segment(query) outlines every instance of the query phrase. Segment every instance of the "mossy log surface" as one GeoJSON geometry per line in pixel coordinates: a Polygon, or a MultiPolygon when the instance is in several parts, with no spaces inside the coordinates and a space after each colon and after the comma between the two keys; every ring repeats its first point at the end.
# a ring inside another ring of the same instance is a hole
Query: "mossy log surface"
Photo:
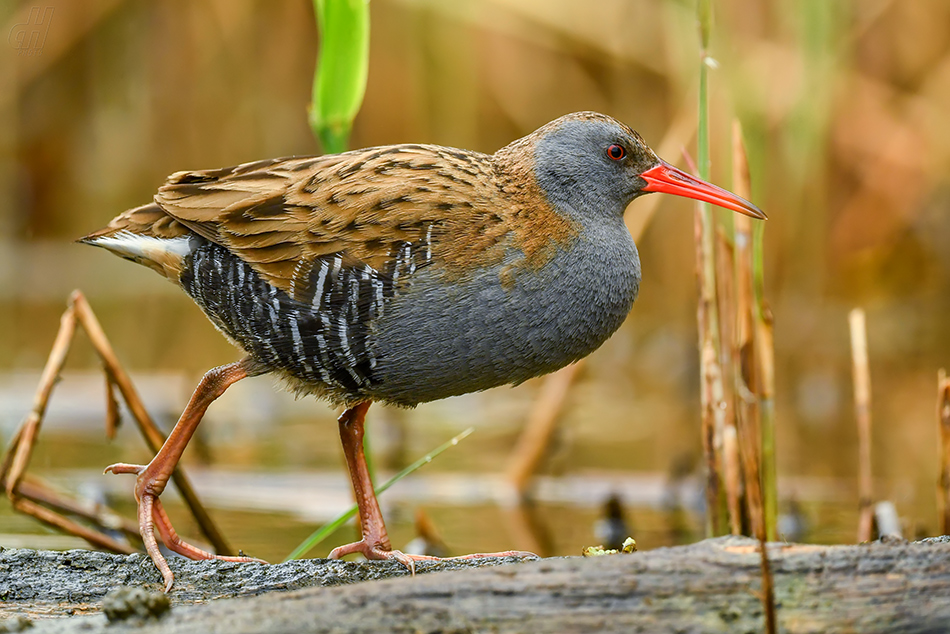
{"type": "MultiPolygon", "coordinates": [[[[109,623],[100,608],[107,593],[120,585],[160,590],[160,577],[147,558],[78,551],[60,553],[19,550],[0,551],[0,616],[11,617],[5,627],[14,630],[32,619],[31,632],[109,632],[204,632],[434,632],[763,632],[763,608],[759,599],[760,561],[755,541],[742,538],[717,538],[688,546],[593,558],[557,558],[492,566],[461,562],[420,565],[414,579],[395,562],[352,563],[316,560],[274,565],[171,561],[177,582],[170,595],[172,608],[161,619],[132,619],[109,623]]],[[[950,632],[950,540],[941,538],[913,543],[896,540],[854,546],[770,545],[779,628],[783,632],[950,632]]]]}

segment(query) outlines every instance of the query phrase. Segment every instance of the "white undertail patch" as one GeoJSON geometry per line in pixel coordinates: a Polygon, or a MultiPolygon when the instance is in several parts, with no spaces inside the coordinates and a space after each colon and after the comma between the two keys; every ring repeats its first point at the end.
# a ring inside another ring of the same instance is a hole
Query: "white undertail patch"
{"type": "Polygon", "coordinates": [[[105,248],[121,256],[126,256],[160,262],[170,257],[180,260],[191,254],[195,247],[194,241],[191,236],[184,236],[173,238],[161,238],[133,233],[125,229],[114,234],[89,240],[90,244],[105,248]]]}

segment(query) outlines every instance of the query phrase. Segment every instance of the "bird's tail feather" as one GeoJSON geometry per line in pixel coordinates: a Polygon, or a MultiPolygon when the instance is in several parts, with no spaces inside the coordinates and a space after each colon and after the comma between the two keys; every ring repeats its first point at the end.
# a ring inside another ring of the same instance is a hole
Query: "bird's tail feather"
{"type": "Polygon", "coordinates": [[[78,242],[104,248],[121,257],[149,267],[176,282],[181,272],[183,259],[195,248],[198,238],[186,227],[167,214],[154,202],[127,211],[113,219],[105,228],[80,238],[78,242]]]}

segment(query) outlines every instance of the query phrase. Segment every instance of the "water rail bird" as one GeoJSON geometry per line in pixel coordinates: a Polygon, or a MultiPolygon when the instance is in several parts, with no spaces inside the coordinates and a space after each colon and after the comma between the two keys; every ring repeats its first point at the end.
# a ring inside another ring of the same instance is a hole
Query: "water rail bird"
{"type": "Polygon", "coordinates": [[[490,155],[435,145],[407,144],[368,148],[335,155],[271,159],[223,169],[175,172],[149,203],[120,214],[103,229],[80,239],[150,268],[184,289],[216,327],[246,355],[239,361],[210,370],[203,377],[167,441],[148,465],[113,464],[106,471],[137,474],[138,522],[149,553],[170,589],[173,576],[157,545],[154,529],[171,550],[195,559],[216,557],[178,538],[159,498],[207,407],[238,379],[266,373],[276,374],[298,393],[313,394],[346,409],[338,420],[341,439],[359,510],[362,540],[332,550],[331,559],[359,551],[368,559],[396,559],[411,567],[420,556],[393,551],[366,467],[362,444],[364,417],[372,401],[408,406],[522,381],[552,372],[593,352],[622,324],[637,296],[641,275],[638,252],[622,218],[630,201],[648,192],[670,193],[706,201],[763,220],[759,208],[727,191],[693,177],[661,160],[631,128],[604,114],[581,112],[560,117],[490,155]]]}

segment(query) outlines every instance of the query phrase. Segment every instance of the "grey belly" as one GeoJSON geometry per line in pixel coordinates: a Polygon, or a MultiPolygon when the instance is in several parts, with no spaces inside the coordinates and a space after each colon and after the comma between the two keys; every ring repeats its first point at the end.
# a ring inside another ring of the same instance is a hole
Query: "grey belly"
{"type": "MultiPolygon", "coordinates": [[[[505,384],[515,384],[557,369],[594,351],[621,325],[636,298],[640,276],[638,255],[628,233],[614,229],[600,236],[588,233],[537,270],[518,266],[521,255],[513,250],[508,260],[495,267],[476,270],[457,282],[447,277],[445,269],[435,265],[417,268],[396,291],[362,269],[331,270],[318,295],[299,302],[263,280],[250,266],[219,245],[203,243],[188,258],[180,283],[218,328],[259,363],[264,370],[278,372],[299,392],[310,392],[345,405],[369,398],[407,406],[505,384]],[[513,283],[502,285],[501,270],[512,265],[513,283]],[[371,297],[379,299],[379,309],[375,314],[366,300],[371,297]]],[[[315,266],[312,275],[321,278],[331,267],[325,262],[315,266]]]]}
{"type": "Polygon", "coordinates": [[[372,391],[372,397],[406,406],[506,384],[516,384],[562,367],[594,351],[622,324],[636,297],[641,273],[635,245],[624,230],[625,238],[610,244],[581,244],[566,252],[561,252],[539,270],[515,268],[515,284],[503,287],[499,273],[502,266],[486,269],[455,283],[450,282],[434,267],[422,270],[412,279],[412,286],[392,299],[373,330],[376,382],[372,391]]]}

